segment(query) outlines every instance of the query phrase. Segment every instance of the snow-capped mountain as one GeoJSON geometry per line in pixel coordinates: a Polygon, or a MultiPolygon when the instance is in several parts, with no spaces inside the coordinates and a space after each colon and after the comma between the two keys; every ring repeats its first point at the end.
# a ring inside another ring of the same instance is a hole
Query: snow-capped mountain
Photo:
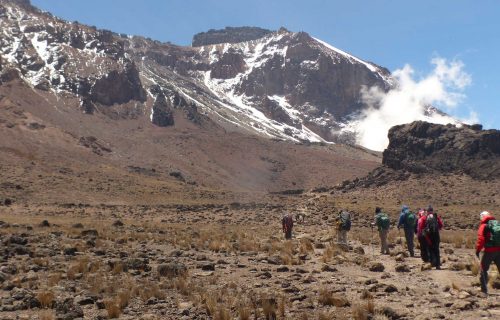
{"type": "Polygon", "coordinates": [[[291,32],[283,28],[275,32],[257,28],[227,28],[205,36],[195,35],[196,47],[183,47],[135,36],[121,35],[87,26],[58,19],[33,7],[25,0],[0,0],[0,65],[3,82],[17,76],[35,89],[50,92],[62,98],[74,99],[76,108],[87,114],[98,112],[109,115],[113,118],[128,118],[147,117],[156,126],[169,126],[176,122],[174,110],[183,110],[185,118],[198,124],[209,121],[228,130],[242,131],[269,137],[294,141],[333,142],[341,141],[352,142],[356,123],[353,119],[365,106],[361,98],[361,88],[375,86],[386,92],[396,84],[387,69],[353,56],[303,32],[291,32]]]}

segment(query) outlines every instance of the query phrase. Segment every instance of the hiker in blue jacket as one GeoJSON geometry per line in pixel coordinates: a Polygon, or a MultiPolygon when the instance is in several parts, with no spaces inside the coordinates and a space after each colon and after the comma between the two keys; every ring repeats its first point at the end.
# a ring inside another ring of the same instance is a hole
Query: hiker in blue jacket
{"type": "Polygon", "coordinates": [[[414,241],[415,229],[417,222],[417,218],[415,213],[411,212],[407,205],[403,205],[400,215],[397,228],[400,229],[402,226],[404,229],[405,237],[408,249],[411,257],[414,257],[414,241]]]}

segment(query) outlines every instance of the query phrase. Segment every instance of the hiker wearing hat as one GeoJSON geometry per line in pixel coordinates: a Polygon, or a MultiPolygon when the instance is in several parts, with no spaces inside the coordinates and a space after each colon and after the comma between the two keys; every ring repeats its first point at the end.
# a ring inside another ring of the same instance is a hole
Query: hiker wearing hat
{"type": "Polygon", "coordinates": [[[500,273],[500,223],[487,211],[480,212],[480,225],[478,231],[478,237],[476,245],[476,256],[479,258],[481,250],[485,249],[481,259],[481,270],[480,274],[481,290],[483,293],[487,294],[488,273],[487,273],[492,262],[494,262],[500,273]]]}
{"type": "Polygon", "coordinates": [[[287,240],[292,238],[293,220],[292,215],[288,213],[287,213],[283,216],[282,221],[282,227],[284,235],[287,240]]]}
{"type": "Polygon", "coordinates": [[[409,207],[407,205],[403,205],[399,218],[398,224],[397,228],[399,229],[403,226],[406,241],[409,253],[411,257],[414,257],[414,241],[415,229],[417,221],[417,217],[414,213],[410,211],[409,207]]]}
{"type": "Polygon", "coordinates": [[[430,262],[434,268],[435,266],[437,270],[441,269],[440,250],[440,231],[443,227],[443,223],[441,219],[430,205],[427,210],[427,216],[425,221],[425,225],[423,233],[429,243],[430,262]]]}
{"type": "Polygon", "coordinates": [[[383,213],[381,208],[377,207],[375,210],[375,220],[372,224],[371,223],[372,227],[376,225],[378,229],[380,239],[381,243],[381,254],[389,254],[389,249],[387,239],[389,231],[390,225],[390,219],[386,213],[383,213]]]}

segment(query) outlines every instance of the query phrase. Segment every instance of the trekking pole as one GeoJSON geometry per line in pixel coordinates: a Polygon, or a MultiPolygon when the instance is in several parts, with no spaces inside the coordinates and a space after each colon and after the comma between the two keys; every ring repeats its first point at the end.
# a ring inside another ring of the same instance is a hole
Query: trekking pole
{"type": "Polygon", "coordinates": [[[404,249],[405,246],[404,246],[402,238],[401,229],[402,228],[398,228],[399,233],[400,243],[403,249],[404,249]]]}
{"type": "Polygon", "coordinates": [[[372,251],[372,258],[374,258],[374,248],[373,241],[374,243],[373,238],[373,227],[375,226],[371,225],[371,239],[370,244],[372,251]]]}
{"type": "Polygon", "coordinates": [[[481,263],[481,260],[479,256],[476,256],[476,258],[477,258],[479,262],[480,272],[480,276],[482,281],[485,285],[487,287],[488,285],[486,276],[484,272],[483,271],[483,267],[481,263]]]}

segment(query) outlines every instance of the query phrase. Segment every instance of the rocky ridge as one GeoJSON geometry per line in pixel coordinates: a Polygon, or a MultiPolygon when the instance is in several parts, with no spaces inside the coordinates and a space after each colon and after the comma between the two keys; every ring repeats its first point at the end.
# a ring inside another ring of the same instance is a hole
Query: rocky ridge
{"type": "Polygon", "coordinates": [[[273,31],[257,27],[226,27],[225,29],[219,30],[211,29],[206,32],[202,32],[197,34],[193,36],[192,45],[193,47],[197,47],[216,44],[227,43],[233,43],[244,42],[254,40],[261,38],[271,33],[273,31]]]}

